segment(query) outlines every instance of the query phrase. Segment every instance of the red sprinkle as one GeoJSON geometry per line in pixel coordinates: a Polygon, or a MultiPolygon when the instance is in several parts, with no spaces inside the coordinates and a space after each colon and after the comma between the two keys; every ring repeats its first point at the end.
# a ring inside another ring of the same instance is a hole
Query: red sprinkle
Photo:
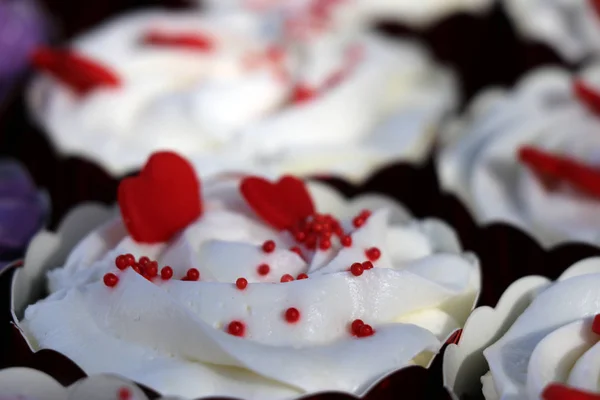
{"type": "Polygon", "coordinates": [[[263,243],[262,248],[265,253],[270,253],[274,251],[276,246],[275,242],[272,240],[268,240],[263,243]]]}
{"type": "Polygon", "coordinates": [[[135,264],[136,260],[134,256],[131,254],[129,253],[125,255],[126,261],[128,266],[133,266],[135,264]]]}
{"type": "Polygon", "coordinates": [[[291,307],[293,308],[288,308],[285,313],[285,318],[288,323],[294,323],[300,320],[300,313],[298,309],[291,307]]]}
{"type": "Polygon", "coordinates": [[[228,324],[227,331],[230,334],[234,336],[243,337],[245,333],[245,326],[242,322],[238,321],[233,321],[228,324]]]}
{"type": "Polygon", "coordinates": [[[331,248],[331,241],[328,239],[322,239],[319,243],[319,249],[325,251],[331,248]]]}
{"type": "Polygon", "coordinates": [[[356,216],[353,220],[353,225],[357,228],[363,226],[366,221],[363,217],[359,216],[356,216]]]}
{"type": "Polygon", "coordinates": [[[267,264],[262,264],[258,266],[257,271],[259,275],[264,276],[268,275],[270,271],[270,266],[267,264]]]}
{"type": "Polygon", "coordinates": [[[360,329],[364,324],[364,322],[360,319],[355,319],[351,324],[351,330],[352,334],[357,335],[358,335],[360,329]]]}
{"type": "Polygon", "coordinates": [[[186,274],[186,280],[193,281],[198,281],[200,278],[200,274],[198,270],[194,268],[189,268],[186,274]]]}
{"type": "Polygon", "coordinates": [[[373,268],[374,267],[371,261],[366,261],[362,263],[362,266],[364,270],[369,270],[373,268]]]}
{"type": "Polygon", "coordinates": [[[132,268],[136,273],[141,274],[142,272],[140,265],[141,264],[135,263],[132,266],[132,268]]]}
{"type": "Polygon", "coordinates": [[[211,52],[215,47],[214,39],[207,35],[198,32],[182,33],[169,33],[156,31],[154,32],[148,32],[143,38],[143,43],[153,45],[171,47],[177,47],[195,50],[205,52],[211,52]]]}
{"type": "Polygon", "coordinates": [[[115,259],[115,263],[118,269],[123,270],[127,268],[129,266],[128,261],[126,255],[120,255],[115,259]]]}
{"type": "Polygon", "coordinates": [[[152,261],[148,263],[145,268],[145,274],[152,278],[153,277],[157,276],[158,272],[158,264],[156,261],[152,261]]]}
{"type": "Polygon", "coordinates": [[[342,237],[340,241],[342,245],[342,246],[347,247],[351,247],[352,245],[352,238],[350,235],[346,235],[342,237]]]}
{"type": "Polygon", "coordinates": [[[374,334],[374,330],[373,329],[370,325],[366,324],[365,324],[360,327],[360,328],[357,335],[359,337],[366,337],[370,336],[374,334]]]}
{"type": "Polygon", "coordinates": [[[317,94],[316,90],[304,84],[299,84],[293,89],[292,96],[292,101],[296,104],[300,104],[308,102],[315,98],[317,94]]]}
{"type": "Polygon", "coordinates": [[[355,276],[359,276],[363,274],[363,268],[361,264],[359,263],[353,263],[350,268],[350,272],[355,276]]]}
{"type": "Polygon", "coordinates": [[[291,246],[290,251],[291,251],[297,254],[301,257],[302,257],[302,252],[300,248],[296,246],[292,247],[291,246]]]}
{"type": "Polygon", "coordinates": [[[247,287],[248,283],[247,279],[241,277],[236,280],[236,286],[239,290],[243,290],[247,287]]]}
{"type": "Polygon", "coordinates": [[[138,262],[141,265],[139,266],[145,267],[150,261],[151,260],[147,257],[145,256],[141,256],[138,262]]]}
{"type": "Polygon", "coordinates": [[[367,249],[365,252],[366,257],[371,261],[377,261],[381,256],[381,252],[377,247],[374,247],[367,249]]]}
{"type": "Polygon", "coordinates": [[[309,276],[305,273],[302,273],[297,276],[297,280],[307,279],[308,277],[309,276]]]}
{"type": "Polygon", "coordinates": [[[118,391],[117,395],[119,400],[130,400],[132,397],[132,393],[130,389],[126,387],[121,387],[118,391]]]}
{"type": "Polygon", "coordinates": [[[172,278],[173,274],[173,270],[170,266],[166,266],[162,268],[160,273],[163,280],[168,280],[172,278]]]}
{"type": "Polygon", "coordinates": [[[113,287],[116,286],[119,280],[119,279],[115,274],[111,273],[106,273],[103,278],[104,284],[109,287],[113,287]]]}
{"type": "Polygon", "coordinates": [[[600,314],[598,314],[594,317],[592,325],[592,331],[597,334],[600,335],[600,314]]]}
{"type": "Polygon", "coordinates": [[[286,274],[281,277],[280,282],[284,283],[286,282],[290,282],[294,280],[293,276],[289,274],[286,274]]]}

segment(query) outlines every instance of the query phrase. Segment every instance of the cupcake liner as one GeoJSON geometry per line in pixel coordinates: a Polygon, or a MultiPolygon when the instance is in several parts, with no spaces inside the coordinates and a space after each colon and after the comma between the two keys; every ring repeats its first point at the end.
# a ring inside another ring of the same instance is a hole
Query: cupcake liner
{"type": "MultiPolygon", "coordinates": [[[[11,312],[2,314],[3,322],[0,326],[0,332],[5,339],[0,342],[0,350],[8,356],[1,367],[23,367],[43,372],[62,385],[69,387],[68,391],[70,396],[73,388],[86,385],[85,374],[75,363],[59,353],[51,350],[34,351],[31,345],[20,330],[17,321],[22,318],[26,306],[45,296],[45,273],[48,269],[62,264],[75,245],[85,235],[116,215],[118,210],[97,204],[85,204],[75,208],[66,216],[57,229],[56,233],[45,231],[40,233],[33,239],[25,257],[25,261],[13,264],[0,274],[0,287],[5,289],[0,307],[11,312]]],[[[364,399],[376,399],[393,398],[400,393],[407,399],[445,399],[450,398],[441,384],[442,359],[438,354],[431,362],[428,369],[416,366],[401,369],[381,378],[362,393],[364,399]]],[[[345,187],[350,194],[357,194],[371,187],[378,188],[392,176],[397,176],[401,171],[416,178],[432,172],[431,168],[424,170],[406,166],[402,168],[395,166],[382,171],[380,181],[374,179],[368,182],[362,187],[354,187],[346,183],[345,187]]],[[[356,399],[353,395],[338,393],[318,393],[301,397],[305,399],[356,399]]],[[[449,336],[447,343],[454,342],[458,337],[456,332],[449,336]]],[[[442,243],[445,230],[441,229],[436,236],[442,243]]],[[[159,395],[150,390],[145,390],[150,399],[159,395]]],[[[363,200],[357,200],[356,207],[364,207],[363,200]]]]}

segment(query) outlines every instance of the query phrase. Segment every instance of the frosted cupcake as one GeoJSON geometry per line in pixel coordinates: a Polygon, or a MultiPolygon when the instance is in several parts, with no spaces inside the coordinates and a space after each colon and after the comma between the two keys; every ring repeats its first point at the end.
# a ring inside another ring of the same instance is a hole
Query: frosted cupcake
{"type": "Polygon", "coordinates": [[[448,140],[439,157],[438,169],[442,186],[459,197],[480,223],[505,222],[516,226],[532,234],[546,247],[567,241],[576,241],[594,244],[600,243],[600,223],[596,210],[599,203],[599,178],[597,152],[600,146],[596,132],[600,127],[598,114],[600,102],[600,70],[598,65],[592,65],[580,74],[574,76],[563,70],[550,68],[537,70],[529,74],[512,90],[491,89],[478,96],[463,119],[453,124],[447,136],[448,140]]]}
{"type": "Polygon", "coordinates": [[[367,25],[381,19],[396,20],[411,26],[421,27],[430,25],[444,18],[460,12],[479,13],[485,11],[493,4],[493,0],[425,0],[416,2],[411,0],[223,0],[197,0],[202,4],[214,9],[220,10],[243,9],[260,13],[281,13],[299,22],[303,20],[302,25],[317,28],[328,26],[336,26],[346,28],[350,25],[358,26],[367,25]]]}
{"type": "Polygon", "coordinates": [[[568,61],[575,62],[583,60],[584,58],[600,54],[600,8],[598,1],[592,0],[504,0],[504,4],[514,24],[520,33],[527,38],[540,42],[554,49],[568,61]]]}
{"type": "Polygon", "coordinates": [[[452,229],[436,220],[414,221],[399,204],[380,196],[366,195],[349,202],[327,187],[287,176],[274,183],[256,176],[239,179],[209,179],[201,185],[189,163],[173,153],[155,153],[138,177],[125,179],[119,187],[120,215],[90,233],[72,250],[64,265],[47,273],[50,296],[26,308],[20,327],[34,349],[51,348],[74,360],[87,374],[115,373],[151,387],[163,394],[195,397],[215,395],[248,398],[287,398],[328,390],[361,394],[388,373],[413,364],[427,365],[447,337],[465,321],[479,292],[479,266],[473,255],[463,253],[452,229]]]}
{"type": "Polygon", "coordinates": [[[113,174],[119,175],[139,168],[152,151],[163,149],[175,150],[189,156],[205,176],[225,170],[247,170],[276,175],[289,172],[297,174],[339,174],[350,179],[360,179],[382,164],[397,160],[420,162],[426,157],[440,121],[455,104],[456,92],[451,74],[435,65],[424,50],[414,43],[394,42],[369,33],[353,34],[323,33],[307,41],[288,40],[279,27],[249,14],[203,14],[147,11],[120,17],[101,26],[74,41],[67,50],[41,50],[34,59],[43,72],[33,83],[29,97],[32,113],[61,152],[83,156],[97,162],[113,174]]]}
{"type": "Polygon", "coordinates": [[[514,283],[505,293],[495,309],[477,308],[466,323],[460,343],[449,348],[444,363],[446,378],[463,375],[462,384],[454,387],[459,395],[466,395],[465,387],[474,387],[482,371],[477,361],[482,349],[487,367],[480,366],[489,371],[481,379],[478,390],[483,392],[486,400],[505,399],[549,400],[570,399],[592,400],[600,398],[598,353],[600,349],[600,311],[597,287],[600,280],[600,258],[589,258],[574,264],[555,282],[540,276],[525,277],[514,283]],[[471,385],[464,384],[471,379],[471,385]]]}

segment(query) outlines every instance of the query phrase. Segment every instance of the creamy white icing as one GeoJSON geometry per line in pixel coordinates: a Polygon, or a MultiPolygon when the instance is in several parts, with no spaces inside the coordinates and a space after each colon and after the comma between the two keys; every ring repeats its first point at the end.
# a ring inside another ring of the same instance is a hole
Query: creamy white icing
{"type": "Polygon", "coordinates": [[[147,11],[119,17],[102,25],[73,42],[72,48],[114,70],[122,79],[121,87],[95,90],[84,96],[77,96],[66,86],[43,74],[34,79],[29,95],[32,112],[61,151],[82,155],[99,163],[112,173],[119,174],[139,168],[151,152],[163,149],[178,151],[194,161],[203,174],[240,170],[272,175],[283,173],[306,174],[337,174],[359,180],[381,164],[397,159],[418,162],[426,157],[440,121],[457,101],[453,76],[444,69],[435,66],[424,49],[414,43],[389,40],[371,33],[342,33],[326,32],[308,41],[287,40],[281,33],[281,19],[274,22],[245,13],[205,14],[147,11]],[[200,33],[212,37],[216,46],[212,52],[201,52],[142,44],[141,38],[152,30],[173,33],[200,33]],[[299,84],[319,89],[319,94],[309,102],[295,103],[290,100],[299,84]],[[272,48],[283,49],[284,55],[277,69],[263,57],[272,48]],[[289,79],[282,79],[281,71],[287,72],[289,79]],[[343,78],[336,84],[334,77],[341,74],[343,78]]]}
{"type": "Polygon", "coordinates": [[[483,377],[483,392],[487,400],[504,399],[527,400],[537,400],[549,383],[559,383],[585,391],[600,392],[600,336],[592,331],[592,323],[594,316],[600,313],[600,293],[597,289],[600,282],[600,259],[584,260],[588,267],[577,274],[568,274],[539,292],[525,310],[516,320],[501,339],[483,351],[491,371],[483,377]]]}
{"type": "Polygon", "coordinates": [[[48,273],[50,296],[27,308],[21,327],[36,348],[52,348],[70,357],[88,373],[118,373],[166,394],[193,397],[216,395],[237,396],[250,399],[287,398],[328,389],[360,394],[382,375],[416,362],[438,351],[447,335],[463,323],[471,309],[479,288],[479,265],[472,256],[462,253],[456,236],[449,227],[436,220],[415,221],[393,201],[370,195],[349,203],[332,190],[316,183],[308,186],[319,212],[335,214],[349,232],[353,216],[366,207],[374,211],[364,225],[352,231],[352,247],[342,247],[335,238],[329,251],[303,251],[303,257],[287,249],[296,244],[288,233],[275,231],[258,219],[239,195],[237,179],[205,182],[203,190],[205,212],[172,241],[154,245],[141,245],[128,236],[120,219],[112,220],[82,240],[62,266],[48,273]],[[200,270],[200,281],[164,280],[157,278],[150,282],[129,268],[121,273],[115,266],[115,256],[125,253],[147,256],[173,268],[175,278],[183,277],[190,266],[200,270]],[[381,257],[375,261],[373,268],[356,277],[347,270],[354,261],[365,261],[365,250],[374,246],[381,250],[381,257]],[[375,335],[358,339],[349,333],[349,324],[358,317],[375,328],[375,335]],[[243,321],[247,329],[243,339],[226,333],[229,321],[243,321]],[[289,306],[300,310],[300,321],[290,324],[283,316],[289,306]],[[102,282],[107,271],[119,275],[119,283],[111,289],[102,282]],[[282,274],[296,275],[307,272],[309,278],[279,284],[282,274]],[[269,254],[262,251],[262,243],[274,239],[277,248],[269,254]],[[245,277],[249,283],[243,291],[234,285],[238,277],[245,277]],[[263,263],[270,265],[269,275],[258,275],[257,266],[263,263]]]}
{"type": "MultiPolygon", "coordinates": [[[[430,25],[444,18],[460,12],[480,13],[486,11],[493,4],[493,0],[423,0],[419,1],[409,0],[198,0],[203,4],[218,10],[244,9],[256,12],[279,12],[293,18],[310,18],[310,14],[322,15],[318,10],[326,9],[331,10],[327,22],[335,26],[362,25],[383,19],[388,20],[398,20],[408,25],[421,27],[430,25]]],[[[322,21],[318,17],[316,21],[322,21]]]]}
{"type": "Polygon", "coordinates": [[[518,160],[517,154],[520,147],[526,145],[568,157],[594,167],[598,162],[600,119],[574,94],[573,85],[575,78],[579,78],[595,91],[600,88],[600,68],[594,64],[578,77],[557,69],[540,69],[531,73],[511,91],[492,89],[483,93],[475,100],[464,118],[451,125],[447,136],[448,142],[441,152],[438,162],[438,169],[442,185],[448,190],[456,194],[469,208],[478,221],[483,223],[503,221],[513,224],[535,235],[546,246],[571,240],[600,244],[600,219],[596,210],[600,200],[586,195],[565,184],[551,188],[544,186],[535,174],[518,160]]]}
{"type": "Polygon", "coordinates": [[[520,33],[527,37],[541,42],[553,48],[569,61],[581,61],[583,58],[600,54],[600,16],[592,4],[593,0],[504,0],[506,8],[520,33]]]}

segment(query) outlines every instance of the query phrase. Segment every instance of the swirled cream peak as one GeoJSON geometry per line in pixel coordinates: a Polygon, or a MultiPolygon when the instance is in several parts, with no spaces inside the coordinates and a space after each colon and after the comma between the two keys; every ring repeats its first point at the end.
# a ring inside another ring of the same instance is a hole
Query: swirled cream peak
{"type": "Polygon", "coordinates": [[[583,261],[589,265],[576,274],[568,274],[557,282],[547,285],[541,290],[498,342],[487,348],[484,353],[491,371],[483,378],[485,395],[487,400],[503,398],[535,400],[541,398],[544,391],[550,384],[560,384],[579,390],[590,392],[600,392],[599,380],[600,374],[600,332],[598,323],[594,321],[600,310],[600,300],[597,288],[600,281],[600,263],[597,258],[583,261]]]}
{"type": "Polygon", "coordinates": [[[453,124],[446,137],[450,138],[440,155],[438,167],[443,187],[458,195],[480,222],[509,222],[531,233],[546,246],[568,241],[600,242],[600,220],[596,211],[600,198],[590,193],[597,168],[600,137],[595,134],[600,128],[600,121],[594,101],[600,88],[600,70],[598,65],[591,65],[581,73],[574,75],[559,69],[547,68],[533,71],[512,90],[491,89],[483,93],[474,101],[465,117],[453,124]],[[522,150],[531,148],[550,156],[548,163],[530,165],[527,160],[522,159],[522,150]],[[568,165],[570,176],[560,176],[548,169],[557,164],[568,165]],[[588,177],[581,181],[582,172],[572,172],[576,169],[585,170],[588,177]]]}
{"type": "Polygon", "coordinates": [[[600,8],[594,0],[504,0],[507,10],[521,33],[527,37],[541,42],[553,48],[569,61],[580,61],[600,53],[600,8]]]}
{"type": "Polygon", "coordinates": [[[282,20],[271,21],[248,13],[203,14],[190,12],[145,11],[118,17],[77,38],[71,45],[72,50],[116,74],[121,86],[98,88],[84,95],[77,95],[67,84],[42,73],[33,81],[29,98],[32,111],[60,150],[89,157],[116,175],[139,168],[151,153],[158,150],[175,150],[190,157],[205,176],[222,171],[253,170],[268,174],[293,173],[297,174],[338,173],[349,178],[360,179],[381,164],[396,159],[421,161],[427,153],[438,123],[455,104],[456,93],[452,74],[434,64],[427,53],[415,43],[397,42],[369,33],[326,32],[308,41],[291,40],[281,33],[282,20]]]}
{"type": "Polygon", "coordinates": [[[359,394],[387,373],[415,363],[438,351],[447,335],[464,322],[479,289],[478,263],[463,253],[452,230],[438,221],[414,221],[394,202],[377,197],[365,197],[350,203],[322,185],[310,184],[308,189],[319,213],[291,230],[277,231],[257,216],[240,195],[238,180],[223,180],[203,183],[203,215],[168,242],[144,245],[129,237],[121,219],[114,219],[89,235],[74,249],[63,266],[48,273],[50,296],[27,308],[21,326],[36,347],[56,349],[76,362],[88,373],[118,373],[165,394],[192,397],[222,395],[250,398],[287,398],[325,390],[338,390],[359,394]],[[319,241],[311,244],[309,238],[319,233],[319,241]]]}

